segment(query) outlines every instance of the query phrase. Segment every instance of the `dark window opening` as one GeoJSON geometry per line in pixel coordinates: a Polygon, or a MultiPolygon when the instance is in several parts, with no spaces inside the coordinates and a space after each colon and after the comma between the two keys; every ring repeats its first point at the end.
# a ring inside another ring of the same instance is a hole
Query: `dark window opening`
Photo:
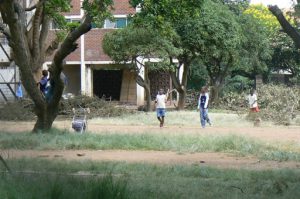
{"type": "Polygon", "coordinates": [[[119,101],[120,99],[121,88],[123,71],[121,70],[94,70],[93,73],[93,89],[94,95],[107,100],[114,100],[119,101]]]}

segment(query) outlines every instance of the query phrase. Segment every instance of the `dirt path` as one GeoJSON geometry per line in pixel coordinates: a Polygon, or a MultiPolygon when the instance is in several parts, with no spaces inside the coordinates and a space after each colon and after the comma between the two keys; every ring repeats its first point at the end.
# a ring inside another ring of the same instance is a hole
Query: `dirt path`
{"type": "MultiPolygon", "coordinates": [[[[191,153],[180,154],[175,152],[155,151],[122,151],[118,150],[94,151],[87,150],[53,151],[37,151],[27,150],[23,151],[17,150],[8,150],[1,153],[4,157],[7,153],[9,158],[16,158],[27,157],[48,159],[79,160],[106,161],[119,161],[133,163],[141,163],[164,164],[172,165],[173,164],[192,164],[222,168],[245,169],[278,169],[283,168],[300,169],[300,162],[288,162],[266,161],[261,161],[255,157],[236,157],[231,154],[221,153],[191,153]]],[[[162,129],[156,126],[146,125],[106,125],[90,122],[87,131],[100,134],[103,133],[144,133],[163,134],[212,135],[216,136],[233,135],[239,135],[253,138],[268,142],[293,143],[300,143],[300,127],[225,127],[210,127],[203,129],[198,126],[167,126],[162,129]]],[[[6,122],[0,121],[1,130],[5,132],[17,133],[31,130],[34,124],[33,122],[6,122]]],[[[66,129],[70,130],[70,121],[57,121],[54,126],[61,129],[66,129]]]]}
{"type": "Polygon", "coordinates": [[[300,162],[288,162],[266,161],[261,161],[254,157],[237,157],[230,154],[222,153],[190,153],[180,154],[175,152],[155,151],[134,151],[112,150],[104,150],[106,151],[99,150],[95,151],[85,150],[72,150],[44,151],[22,150],[24,151],[16,150],[9,150],[5,151],[2,151],[2,156],[7,156],[10,158],[20,158],[25,157],[47,159],[79,160],[106,161],[115,161],[131,163],[145,163],[169,165],[179,164],[190,165],[211,166],[219,168],[234,169],[249,169],[256,170],[289,168],[291,169],[300,168],[300,162]]]}
{"type": "MultiPolygon", "coordinates": [[[[209,135],[218,135],[222,136],[227,135],[236,135],[249,137],[269,142],[291,142],[300,143],[300,127],[286,127],[282,126],[264,127],[212,127],[208,127],[204,129],[198,126],[167,126],[161,129],[157,126],[145,125],[106,125],[94,123],[90,122],[88,126],[88,131],[95,133],[146,133],[173,134],[186,134],[209,135]]],[[[34,122],[6,122],[0,121],[1,130],[5,132],[10,132],[15,133],[20,132],[29,131],[33,128],[34,122]]],[[[70,121],[59,121],[55,122],[54,126],[61,129],[66,129],[70,130],[70,121]]]]}

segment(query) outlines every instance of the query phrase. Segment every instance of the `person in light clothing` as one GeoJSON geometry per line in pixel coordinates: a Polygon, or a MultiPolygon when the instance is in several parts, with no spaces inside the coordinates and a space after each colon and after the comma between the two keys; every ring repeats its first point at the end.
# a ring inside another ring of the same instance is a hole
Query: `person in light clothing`
{"type": "Polygon", "coordinates": [[[164,93],[163,89],[160,89],[157,96],[156,95],[155,105],[156,103],[156,108],[157,118],[160,122],[160,127],[163,127],[164,123],[165,114],[166,104],[168,96],[164,94],[164,93]]]}
{"type": "Polygon", "coordinates": [[[200,112],[200,119],[202,128],[205,128],[207,121],[210,125],[210,121],[208,117],[208,107],[209,95],[206,87],[202,87],[200,93],[200,95],[198,101],[198,109],[200,112]]]}
{"type": "Polygon", "coordinates": [[[248,97],[248,100],[250,108],[250,112],[259,112],[259,110],[257,100],[257,96],[254,89],[252,89],[251,88],[250,93],[248,97]]]}

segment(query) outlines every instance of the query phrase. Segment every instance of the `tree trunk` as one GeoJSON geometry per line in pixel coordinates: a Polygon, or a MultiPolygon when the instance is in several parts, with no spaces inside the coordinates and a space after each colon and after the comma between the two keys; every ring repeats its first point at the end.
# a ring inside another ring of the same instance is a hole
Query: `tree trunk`
{"type": "Polygon", "coordinates": [[[143,88],[145,89],[146,99],[146,104],[145,111],[148,112],[151,110],[151,96],[150,89],[150,85],[147,85],[143,88]]]}
{"type": "Polygon", "coordinates": [[[219,99],[220,87],[216,85],[212,85],[210,97],[211,101],[210,99],[211,103],[219,104],[217,103],[219,103],[219,99]]]}
{"type": "Polygon", "coordinates": [[[36,122],[34,126],[33,132],[45,131],[46,132],[50,130],[54,121],[55,117],[56,119],[57,114],[55,114],[57,111],[58,107],[56,107],[56,110],[49,110],[49,107],[48,109],[46,104],[45,107],[41,109],[36,112],[37,117],[38,117],[36,122]]]}
{"type": "Polygon", "coordinates": [[[148,112],[151,110],[151,97],[150,82],[148,74],[148,67],[144,66],[144,78],[142,78],[139,74],[139,70],[136,70],[136,80],[137,84],[144,88],[145,92],[146,102],[145,111],[148,112]]]}
{"type": "Polygon", "coordinates": [[[211,84],[210,100],[210,103],[218,104],[220,99],[219,98],[220,92],[222,88],[223,84],[218,81],[212,81],[211,84]]]}
{"type": "Polygon", "coordinates": [[[183,110],[185,106],[186,92],[185,88],[183,91],[182,89],[180,93],[179,91],[179,97],[177,109],[179,110],[183,110]]]}
{"type": "Polygon", "coordinates": [[[172,72],[170,73],[173,85],[179,94],[179,97],[177,107],[178,110],[183,110],[185,106],[186,95],[186,91],[188,75],[190,64],[190,62],[186,62],[183,64],[179,63],[179,67],[183,67],[183,73],[181,81],[180,82],[180,77],[179,68],[175,71],[177,72],[172,72]]]}

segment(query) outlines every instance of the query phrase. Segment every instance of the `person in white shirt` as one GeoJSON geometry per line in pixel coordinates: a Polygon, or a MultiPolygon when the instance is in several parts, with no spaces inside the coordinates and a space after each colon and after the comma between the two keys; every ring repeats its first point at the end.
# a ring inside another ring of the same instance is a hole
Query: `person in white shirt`
{"type": "Polygon", "coordinates": [[[202,128],[205,128],[207,122],[211,125],[208,115],[208,103],[209,99],[208,88],[206,87],[202,87],[200,93],[200,95],[198,101],[198,108],[200,112],[200,119],[202,128]]]}
{"type": "Polygon", "coordinates": [[[157,96],[156,95],[155,105],[156,103],[156,108],[157,118],[160,122],[160,127],[163,127],[164,123],[165,114],[166,104],[168,96],[164,94],[164,90],[162,89],[160,89],[157,96]]]}
{"type": "Polygon", "coordinates": [[[257,100],[257,96],[255,92],[255,89],[251,89],[250,92],[249,97],[248,95],[248,99],[250,110],[250,112],[259,112],[259,110],[257,100]]]}

